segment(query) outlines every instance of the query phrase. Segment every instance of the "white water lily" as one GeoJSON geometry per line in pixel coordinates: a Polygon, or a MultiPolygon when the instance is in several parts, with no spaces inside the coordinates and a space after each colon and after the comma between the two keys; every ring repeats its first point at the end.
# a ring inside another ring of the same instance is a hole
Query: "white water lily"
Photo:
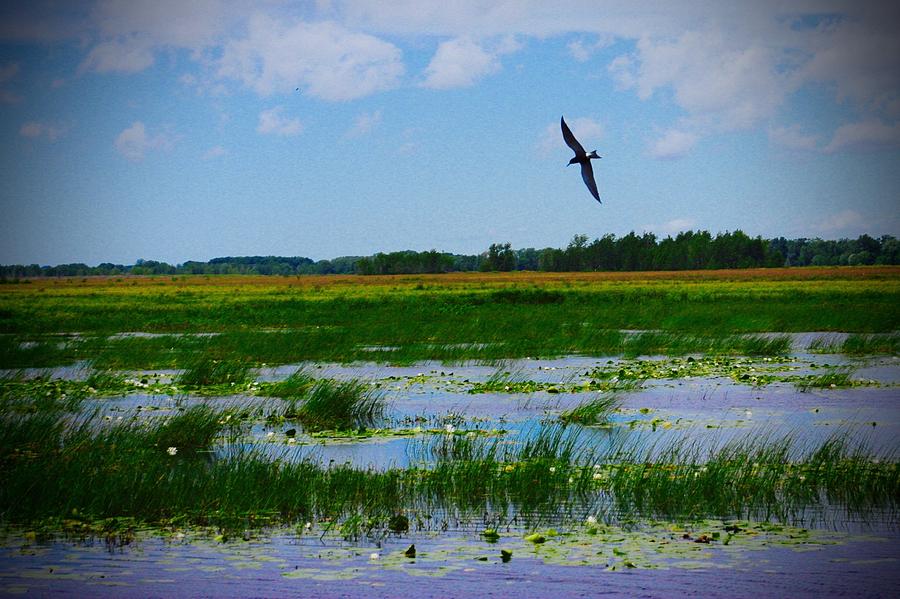
{"type": "Polygon", "coordinates": [[[306,530],[310,530],[312,526],[312,523],[310,522],[306,522],[304,526],[304,527],[306,530]]]}
{"type": "Polygon", "coordinates": [[[168,455],[173,456],[177,454],[177,447],[171,446],[173,447],[168,447],[167,450],[168,455]]]}
{"type": "Polygon", "coordinates": [[[591,515],[587,517],[586,522],[587,524],[591,525],[595,525],[597,522],[597,518],[591,515]]]}
{"type": "Polygon", "coordinates": [[[555,473],[556,471],[556,467],[552,466],[549,468],[549,472],[551,473],[555,473]]]}
{"type": "Polygon", "coordinates": [[[375,560],[379,559],[380,555],[376,552],[374,552],[369,555],[370,560],[375,560]]]}
{"type": "Polygon", "coordinates": [[[454,433],[457,429],[451,424],[447,424],[445,427],[445,431],[450,434],[454,433]]]}
{"type": "Polygon", "coordinates": [[[267,431],[266,437],[273,437],[275,435],[274,431],[269,431],[268,433],[267,431]]]}
{"type": "Polygon", "coordinates": [[[603,476],[601,473],[597,472],[593,474],[593,480],[600,480],[604,477],[603,476]]]}

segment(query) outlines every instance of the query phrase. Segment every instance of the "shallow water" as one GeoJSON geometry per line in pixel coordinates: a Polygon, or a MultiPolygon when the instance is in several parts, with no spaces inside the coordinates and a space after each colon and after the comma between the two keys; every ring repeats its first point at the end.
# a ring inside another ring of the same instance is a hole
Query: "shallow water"
{"type": "MultiPolygon", "coordinates": [[[[900,524],[895,513],[876,514],[864,520],[836,510],[829,514],[805,513],[803,524],[814,528],[812,541],[800,534],[747,539],[745,543],[699,545],[672,532],[654,530],[637,540],[624,533],[604,544],[580,534],[535,546],[522,539],[528,529],[513,526],[496,545],[484,542],[474,521],[458,522],[443,534],[418,533],[348,544],[322,533],[320,522],[309,535],[280,530],[249,534],[250,541],[217,542],[212,536],[187,531],[185,538],[146,533],[129,546],[109,549],[103,542],[51,541],[40,543],[15,530],[0,540],[0,594],[92,596],[417,596],[593,596],[599,594],[657,597],[694,595],[721,596],[900,596],[900,524]],[[499,548],[510,548],[515,556],[508,564],[500,560],[499,548]],[[415,542],[419,557],[410,561],[402,551],[415,542]],[[677,551],[653,544],[664,537],[677,551]],[[625,553],[609,553],[612,544],[625,553]]],[[[854,378],[876,380],[879,385],[802,391],[788,381],[753,387],[722,376],[647,380],[640,389],[621,393],[621,405],[608,426],[581,428],[583,446],[599,448],[622,442],[662,448],[671,443],[687,441],[712,449],[730,440],[766,435],[776,439],[788,435],[811,446],[841,431],[896,459],[900,434],[900,360],[894,357],[859,359],[833,355],[797,354],[782,370],[793,375],[822,374],[824,365],[852,368],[854,378]]],[[[299,434],[292,444],[284,432],[297,424],[249,426],[237,445],[257,448],[275,458],[306,458],[376,469],[407,465],[419,459],[421,446],[436,438],[448,422],[461,431],[502,429],[507,440],[515,442],[598,392],[469,393],[475,383],[487,381],[502,369],[514,379],[565,386],[583,383],[592,369],[626,362],[577,356],[551,360],[516,360],[493,366],[427,363],[398,367],[373,363],[280,366],[259,371],[258,381],[279,381],[303,366],[315,377],[367,380],[380,386],[388,402],[386,427],[424,430],[408,436],[377,436],[365,439],[319,439],[299,434]]],[[[111,420],[161,416],[197,402],[227,407],[277,401],[241,392],[227,397],[174,397],[139,393],[85,401],[84,411],[98,410],[111,420]]],[[[82,378],[84,366],[53,370],[54,377],[82,378]]],[[[176,371],[149,372],[171,380],[176,371]]],[[[235,449],[219,446],[217,454],[235,449]]]]}
{"type": "Polygon", "coordinates": [[[680,530],[665,539],[623,535],[625,540],[613,540],[617,551],[577,538],[532,545],[518,538],[505,537],[493,545],[471,535],[418,536],[386,539],[378,545],[323,542],[313,535],[280,534],[221,544],[204,538],[167,539],[151,536],[123,548],[110,548],[101,542],[68,542],[30,543],[19,538],[8,538],[0,550],[0,594],[10,594],[112,597],[133,596],[262,596],[371,597],[394,596],[436,597],[457,596],[594,596],[601,594],[649,597],[697,596],[731,597],[748,595],[794,597],[849,596],[893,597],[900,593],[897,534],[857,535],[830,532],[796,542],[782,537],[728,546],[702,545],[681,538],[680,530]],[[512,559],[506,564],[500,558],[500,547],[512,550],[512,559]],[[415,559],[407,558],[403,552],[413,542],[418,552],[415,559]],[[673,549],[653,550],[664,540],[673,549]]]}

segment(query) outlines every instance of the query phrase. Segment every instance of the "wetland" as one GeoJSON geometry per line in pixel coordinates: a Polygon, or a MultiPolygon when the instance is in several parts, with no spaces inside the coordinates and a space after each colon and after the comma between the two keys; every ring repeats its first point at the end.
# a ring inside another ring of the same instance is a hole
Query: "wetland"
{"type": "Polygon", "coordinates": [[[486,274],[404,277],[142,277],[36,280],[0,288],[0,512],[3,526],[0,591],[7,594],[184,595],[480,595],[613,592],[668,596],[705,590],[714,595],[743,594],[763,583],[764,594],[812,596],[827,592],[890,596],[899,591],[898,561],[900,327],[898,317],[900,269],[884,268],[622,274],[486,274]]]}

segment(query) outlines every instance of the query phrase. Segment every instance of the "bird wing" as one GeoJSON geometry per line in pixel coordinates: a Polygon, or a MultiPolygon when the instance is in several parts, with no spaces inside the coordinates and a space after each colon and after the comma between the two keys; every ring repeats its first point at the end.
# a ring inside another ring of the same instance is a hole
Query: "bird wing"
{"type": "Polygon", "coordinates": [[[602,204],[594,177],[592,166],[589,159],[581,163],[581,172],[583,180],[590,192],[597,201],[602,204]]]}
{"type": "Polygon", "coordinates": [[[574,136],[562,117],[561,118],[561,127],[565,143],[575,152],[576,156],[581,157],[587,155],[584,149],[574,136]]]}

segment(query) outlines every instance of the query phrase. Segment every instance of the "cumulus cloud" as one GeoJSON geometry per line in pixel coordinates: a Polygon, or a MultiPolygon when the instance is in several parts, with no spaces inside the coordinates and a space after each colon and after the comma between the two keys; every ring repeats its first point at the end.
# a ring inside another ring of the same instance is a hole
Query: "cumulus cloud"
{"type": "Polygon", "coordinates": [[[283,114],[284,106],[275,106],[277,107],[262,111],[259,116],[257,131],[261,134],[285,136],[294,136],[300,134],[303,129],[303,125],[299,119],[287,117],[283,114]]]}
{"type": "Polygon", "coordinates": [[[832,153],[843,150],[869,151],[883,149],[890,149],[900,147],[900,122],[890,125],[878,120],[866,120],[842,125],[835,132],[830,143],[823,149],[827,153],[832,153]]]}
{"type": "Polygon", "coordinates": [[[155,135],[149,135],[142,121],[135,121],[131,126],[121,132],[117,137],[114,143],[116,150],[127,159],[134,162],[142,161],[148,151],[163,149],[170,149],[176,141],[176,136],[168,132],[160,132],[155,135]]]}
{"type": "Polygon", "coordinates": [[[598,51],[608,46],[613,42],[613,38],[608,35],[603,35],[591,43],[581,39],[575,40],[566,45],[571,56],[578,62],[586,62],[598,51]]]}
{"type": "Polygon", "coordinates": [[[127,38],[106,41],[94,46],[87,56],[78,67],[79,74],[89,71],[101,73],[112,72],[135,73],[145,69],[154,63],[154,56],[152,46],[149,40],[143,36],[131,36],[127,38]]]}
{"type": "Polygon", "coordinates": [[[425,72],[426,77],[423,86],[434,89],[442,89],[472,86],[475,82],[488,75],[495,73],[500,70],[500,64],[497,56],[488,53],[478,44],[471,39],[459,38],[441,43],[425,72]]]}
{"type": "Polygon", "coordinates": [[[651,143],[649,148],[649,152],[652,157],[665,160],[679,158],[687,154],[694,146],[698,139],[697,135],[692,133],[677,129],[670,129],[659,138],[651,143]]]}
{"type": "Polygon", "coordinates": [[[348,131],[347,136],[350,137],[358,137],[368,134],[382,122],[382,110],[377,110],[370,113],[361,113],[356,119],[352,128],[348,131]]]}
{"type": "Polygon", "coordinates": [[[710,28],[704,31],[689,31],[674,40],[658,40],[644,37],[638,41],[635,56],[618,57],[608,67],[620,89],[634,89],[640,99],[647,100],[659,89],[672,89],[675,103],[682,108],[696,127],[717,131],[744,129],[772,116],[783,102],[790,85],[788,77],[777,70],[778,58],[772,50],[761,42],[754,41],[746,44],[736,44],[720,29],[710,28]]]}
{"type": "Polygon", "coordinates": [[[185,48],[193,51],[195,57],[199,58],[203,50],[219,43],[231,26],[247,15],[250,3],[231,2],[227,0],[156,0],[152,2],[126,2],[114,0],[99,0],[90,11],[90,29],[97,33],[90,50],[79,66],[78,72],[114,72],[133,73],[142,71],[154,64],[156,53],[165,48],[185,48]]]}
{"type": "Polygon", "coordinates": [[[819,139],[817,136],[804,134],[801,130],[799,125],[786,126],[788,127],[770,127],[768,130],[768,137],[772,143],[792,150],[797,150],[812,151],[818,149],[819,139]]]}
{"type": "Polygon", "coordinates": [[[30,121],[23,124],[20,129],[20,134],[24,137],[35,139],[43,137],[52,142],[57,140],[66,133],[67,128],[60,125],[53,125],[34,121],[30,121]]]}
{"type": "Polygon", "coordinates": [[[480,43],[468,37],[461,37],[446,41],[441,43],[425,71],[425,79],[422,86],[433,89],[445,89],[471,86],[485,77],[500,71],[501,65],[499,56],[519,50],[520,45],[513,37],[507,36],[487,49],[480,43]]]}
{"type": "Polygon", "coordinates": [[[294,90],[298,85],[306,93],[325,100],[350,100],[394,87],[404,71],[400,50],[394,45],[367,34],[354,32],[332,22],[310,23],[300,22],[287,26],[265,15],[256,15],[249,20],[247,37],[232,40],[225,45],[218,71],[220,76],[237,80],[263,95],[294,90]]]}

